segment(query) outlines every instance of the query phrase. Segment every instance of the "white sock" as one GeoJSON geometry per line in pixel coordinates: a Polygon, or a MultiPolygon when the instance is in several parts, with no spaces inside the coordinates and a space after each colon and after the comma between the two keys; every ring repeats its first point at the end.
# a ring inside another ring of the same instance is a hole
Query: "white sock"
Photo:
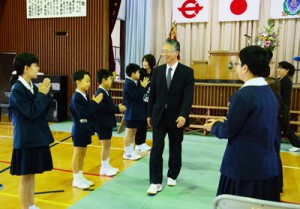
{"type": "Polygon", "coordinates": [[[131,153],[131,149],[130,146],[126,147],[125,145],[125,152],[126,154],[130,154],[131,153]]]}
{"type": "Polygon", "coordinates": [[[81,169],[78,173],[82,179],[83,177],[84,179],[83,175],[83,171],[81,169]]]}
{"type": "Polygon", "coordinates": [[[134,143],[130,143],[130,150],[131,148],[130,153],[133,152],[134,148],[134,143]]]}
{"type": "Polygon", "coordinates": [[[110,165],[110,158],[107,158],[107,160],[109,167],[113,167],[110,165]]]}
{"type": "Polygon", "coordinates": [[[36,207],[37,206],[33,205],[28,208],[30,209],[36,209],[36,207]]]}
{"type": "Polygon", "coordinates": [[[100,161],[102,162],[102,168],[108,168],[109,166],[109,160],[107,159],[108,160],[104,160],[100,161]]]}
{"type": "Polygon", "coordinates": [[[73,173],[73,176],[75,180],[77,180],[81,179],[81,177],[80,173],[75,173],[77,174],[73,173]]]}

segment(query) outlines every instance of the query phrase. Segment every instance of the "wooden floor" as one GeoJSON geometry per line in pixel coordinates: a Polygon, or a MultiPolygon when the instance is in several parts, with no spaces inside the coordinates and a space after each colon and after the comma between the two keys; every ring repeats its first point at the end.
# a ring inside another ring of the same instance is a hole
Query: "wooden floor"
{"type": "MultiPolygon", "coordinates": [[[[55,209],[64,209],[71,205],[89,193],[94,189],[104,184],[112,179],[111,177],[99,177],[99,175],[101,144],[97,137],[93,135],[92,144],[88,148],[85,162],[84,173],[85,177],[93,181],[96,184],[87,191],[75,188],[71,186],[73,178],[71,166],[71,163],[73,151],[73,145],[70,137],[70,133],[53,131],[53,134],[55,141],[52,145],[51,150],[54,168],[51,172],[46,172],[36,175],[36,183],[35,192],[40,194],[36,194],[35,198],[35,202],[40,208],[55,209]]],[[[0,183],[4,185],[4,189],[0,191],[0,208],[11,209],[21,209],[18,192],[18,188],[20,177],[10,175],[9,168],[11,160],[12,144],[12,131],[13,131],[11,123],[7,122],[0,122],[0,183]]],[[[111,156],[111,164],[115,167],[119,168],[121,172],[136,162],[123,160],[122,156],[124,151],[123,146],[123,139],[120,137],[113,137],[112,141],[111,156]]]]}
{"type": "MultiPolygon", "coordinates": [[[[70,206],[83,197],[88,194],[94,189],[113,179],[109,177],[99,177],[100,158],[101,146],[99,140],[94,135],[92,144],[88,148],[84,171],[87,178],[95,182],[95,186],[86,191],[75,188],[71,186],[73,177],[71,167],[71,162],[73,150],[73,145],[70,137],[70,133],[54,131],[53,134],[55,141],[52,145],[51,149],[54,167],[53,171],[36,175],[36,185],[35,192],[41,194],[36,194],[35,198],[35,202],[40,208],[55,209],[64,209],[70,206]]],[[[12,148],[12,126],[10,122],[0,122],[0,183],[4,185],[4,189],[0,191],[0,208],[11,209],[20,209],[20,205],[18,191],[19,177],[10,175],[9,170],[12,148]]],[[[284,181],[284,192],[281,196],[282,202],[291,202],[300,204],[300,154],[282,152],[281,155],[283,163],[284,181]]],[[[112,141],[111,158],[111,163],[114,167],[118,167],[121,172],[136,162],[122,160],[123,150],[123,139],[120,137],[113,137],[112,141]]],[[[150,144],[151,140],[146,142],[150,144]]]]}

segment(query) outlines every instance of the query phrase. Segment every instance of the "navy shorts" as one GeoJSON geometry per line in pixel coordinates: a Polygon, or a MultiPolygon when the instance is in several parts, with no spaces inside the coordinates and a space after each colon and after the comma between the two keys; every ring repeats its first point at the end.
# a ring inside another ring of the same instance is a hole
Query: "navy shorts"
{"type": "Polygon", "coordinates": [[[75,147],[87,147],[88,144],[91,144],[91,136],[89,137],[72,137],[73,143],[75,147]]]}
{"type": "Polygon", "coordinates": [[[145,120],[126,120],[125,122],[126,128],[140,128],[144,121],[145,120]]]}
{"type": "Polygon", "coordinates": [[[112,137],[112,128],[102,128],[98,130],[97,129],[97,133],[99,140],[110,140],[112,137]]]}

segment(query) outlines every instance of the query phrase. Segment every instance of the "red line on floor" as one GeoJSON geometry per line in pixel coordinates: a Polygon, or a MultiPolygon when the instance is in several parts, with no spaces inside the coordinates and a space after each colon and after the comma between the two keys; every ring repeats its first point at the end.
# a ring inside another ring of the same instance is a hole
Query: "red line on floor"
{"type": "MultiPolygon", "coordinates": [[[[74,171],[70,170],[57,168],[53,168],[53,170],[61,171],[64,172],[68,172],[72,173],[74,171]]],[[[98,172],[97,174],[94,173],[84,172],[84,174],[89,175],[95,176],[99,176],[98,172]]],[[[0,160],[0,164],[1,163],[11,164],[11,162],[4,161],[0,160]]]]}

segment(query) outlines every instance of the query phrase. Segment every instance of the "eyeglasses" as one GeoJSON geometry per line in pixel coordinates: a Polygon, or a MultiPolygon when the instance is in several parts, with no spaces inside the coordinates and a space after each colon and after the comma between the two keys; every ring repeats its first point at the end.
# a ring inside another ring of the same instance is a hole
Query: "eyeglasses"
{"type": "Polygon", "coordinates": [[[169,50],[161,50],[161,54],[169,54],[175,52],[176,50],[171,51],[169,50]]]}
{"type": "Polygon", "coordinates": [[[238,65],[242,66],[242,63],[236,62],[233,63],[235,67],[240,66],[238,65]]]}

